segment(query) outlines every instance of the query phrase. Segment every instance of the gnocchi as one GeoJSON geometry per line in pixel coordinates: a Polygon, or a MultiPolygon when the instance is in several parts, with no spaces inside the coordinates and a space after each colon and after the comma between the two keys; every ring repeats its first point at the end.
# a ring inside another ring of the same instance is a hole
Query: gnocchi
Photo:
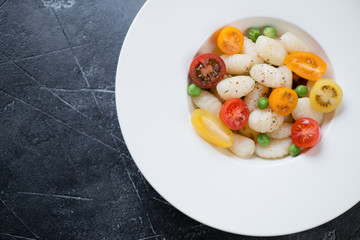
{"type": "Polygon", "coordinates": [[[248,123],[250,128],[257,132],[265,133],[266,132],[270,132],[274,131],[280,127],[284,120],[284,117],[278,114],[273,110],[269,107],[268,108],[263,110],[257,109],[250,113],[249,119],[248,123]]]}
{"type": "Polygon", "coordinates": [[[283,124],[276,130],[272,132],[267,133],[267,134],[270,138],[279,139],[292,136],[291,135],[291,133],[292,123],[287,122],[283,122],[283,124]]]}
{"type": "Polygon", "coordinates": [[[305,43],[304,41],[303,41],[298,37],[294,34],[290,32],[285,32],[280,38],[280,42],[288,53],[292,53],[296,51],[309,51],[309,49],[305,43]]]}
{"type": "Polygon", "coordinates": [[[292,116],[295,120],[306,117],[311,118],[318,122],[320,124],[323,122],[324,114],[315,110],[311,105],[310,100],[308,97],[298,98],[298,102],[296,107],[292,113],[292,116]]]}
{"type": "Polygon", "coordinates": [[[255,43],[253,41],[246,37],[244,37],[244,43],[243,47],[241,51],[241,53],[247,55],[251,57],[251,61],[253,64],[253,65],[257,64],[261,64],[265,62],[264,61],[259,55],[256,49],[255,43]]]}
{"type": "MultiPolygon", "coordinates": [[[[200,109],[194,110],[199,115],[195,119],[200,122],[192,122],[195,129],[203,138],[211,143],[227,148],[236,156],[242,158],[250,158],[255,155],[265,159],[278,159],[290,154],[295,157],[302,150],[300,149],[314,146],[320,138],[320,126],[324,119],[324,115],[320,107],[315,111],[314,102],[317,97],[318,104],[328,101],[333,101],[330,88],[332,86],[329,81],[317,80],[311,76],[319,74],[314,63],[323,61],[320,57],[310,52],[308,47],[305,42],[293,33],[287,32],[277,39],[277,30],[272,26],[271,33],[264,34],[258,37],[250,34],[251,39],[242,36],[241,31],[233,27],[228,27],[220,31],[228,34],[219,34],[217,41],[217,49],[212,53],[205,53],[195,58],[191,64],[190,73],[192,84],[200,88],[195,92],[188,91],[195,106],[200,109]],[[315,80],[321,81],[322,85],[313,84],[315,80]],[[311,94],[311,98],[305,95],[307,89],[311,94]],[[306,84],[307,88],[297,86],[306,84]],[[297,70],[302,67],[303,72],[297,70]],[[213,121],[208,120],[210,115],[213,121]],[[294,152],[294,146],[298,151],[294,152]],[[315,89],[317,95],[314,97],[315,89]]],[[[341,93],[341,89],[337,88],[337,92],[341,93]]]]}
{"type": "Polygon", "coordinates": [[[267,64],[257,64],[252,67],[250,71],[250,76],[256,81],[268,87],[275,88],[283,86],[286,82],[281,71],[277,68],[274,67],[267,64]]]}
{"type": "Polygon", "coordinates": [[[284,64],[284,59],[287,55],[287,53],[285,49],[282,44],[278,41],[274,39],[264,36],[259,36],[255,44],[257,52],[261,58],[262,58],[268,63],[275,66],[279,66],[284,64]]]}
{"type": "Polygon", "coordinates": [[[215,96],[209,92],[207,91],[202,91],[198,97],[192,97],[192,100],[195,105],[199,108],[203,109],[215,115],[215,116],[219,116],[219,112],[222,105],[221,101],[215,96]]]}
{"type": "Polygon", "coordinates": [[[257,103],[258,99],[262,97],[266,97],[269,90],[269,88],[268,87],[257,82],[256,82],[253,90],[245,96],[244,101],[247,105],[249,109],[250,113],[251,112],[257,108],[257,103]]]}
{"type": "Polygon", "coordinates": [[[270,159],[280,158],[285,156],[288,155],[288,150],[290,146],[292,143],[292,139],[289,137],[285,138],[279,139],[272,139],[269,145],[268,145],[264,147],[257,143],[255,147],[255,154],[263,158],[270,159]]]}
{"type": "Polygon", "coordinates": [[[283,80],[284,80],[284,82],[281,87],[290,88],[292,88],[293,82],[293,77],[292,72],[287,66],[283,65],[283,66],[278,67],[278,70],[281,72],[283,80]]]}
{"type": "Polygon", "coordinates": [[[252,157],[255,151],[255,142],[251,139],[249,138],[238,134],[234,134],[234,142],[231,147],[228,148],[237,156],[243,158],[247,158],[252,157]]]}
{"type": "Polygon", "coordinates": [[[218,83],[216,88],[219,95],[222,99],[227,100],[233,98],[240,98],[246,95],[253,90],[255,86],[255,82],[251,77],[247,76],[234,76],[236,77],[232,77],[222,80],[219,84],[218,83]]]}
{"type": "Polygon", "coordinates": [[[226,72],[227,74],[240,75],[248,72],[252,66],[253,64],[251,57],[247,55],[243,54],[235,54],[231,55],[225,54],[220,57],[223,59],[226,66],[226,72]]]}

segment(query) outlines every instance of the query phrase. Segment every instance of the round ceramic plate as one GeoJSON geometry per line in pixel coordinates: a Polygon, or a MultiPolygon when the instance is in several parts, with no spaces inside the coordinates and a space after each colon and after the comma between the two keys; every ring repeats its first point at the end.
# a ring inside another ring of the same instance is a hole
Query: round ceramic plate
{"type": "Polygon", "coordinates": [[[359,129],[358,124],[360,113],[357,93],[359,80],[358,65],[360,32],[356,31],[360,18],[360,2],[355,0],[343,1],[309,1],[293,2],[285,0],[234,0],[212,1],[206,0],[188,1],[148,0],[138,14],[129,30],[121,51],[116,78],[116,99],[118,115],[122,132],[132,157],[143,174],[153,187],[171,204],[190,217],[211,227],[238,234],[262,236],[282,235],[306,230],[324,223],[338,216],[360,201],[360,161],[357,154],[359,129]],[[310,150],[296,157],[288,157],[277,160],[264,160],[259,158],[239,159],[226,150],[215,147],[199,137],[191,125],[190,118],[193,107],[186,91],[188,83],[188,68],[194,56],[211,45],[211,35],[225,25],[233,25],[244,31],[251,26],[273,25],[281,32],[290,31],[300,35],[310,45],[311,49],[328,62],[328,70],[325,76],[333,78],[342,87],[344,94],[343,101],[334,114],[327,115],[321,131],[322,137],[320,143],[310,150]]]}

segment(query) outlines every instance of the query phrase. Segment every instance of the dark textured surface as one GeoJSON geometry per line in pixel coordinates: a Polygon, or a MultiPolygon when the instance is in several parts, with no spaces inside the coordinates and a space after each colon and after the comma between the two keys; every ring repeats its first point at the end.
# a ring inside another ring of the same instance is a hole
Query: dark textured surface
{"type": "MultiPolygon", "coordinates": [[[[0,239],[158,239],[263,239],[235,235],[215,230],[188,218],[168,204],[147,182],[134,164],[123,141],[116,114],[114,89],[117,60],[125,35],[133,19],[145,0],[0,0],[0,187],[0,239]]],[[[360,239],[360,204],[333,221],[306,232],[271,239],[312,239],[331,240],[340,239],[351,240],[360,239]]]]}

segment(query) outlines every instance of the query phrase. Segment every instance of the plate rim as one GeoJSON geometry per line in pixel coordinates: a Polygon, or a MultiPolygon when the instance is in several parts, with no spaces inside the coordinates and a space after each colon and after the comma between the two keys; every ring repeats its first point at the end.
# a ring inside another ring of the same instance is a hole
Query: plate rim
{"type": "MultiPolygon", "coordinates": [[[[146,171],[138,160],[134,158],[133,159],[135,163],[147,180],[152,187],[165,199],[173,206],[180,211],[191,218],[203,223],[204,221],[199,220],[197,217],[192,215],[192,214],[185,211],[176,206],[177,204],[172,201],[167,199],[167,198],[161,189],[160,189],[147,178],[145,173],[146,171]]],[[[119,58],[116,75],[115,92],[116,103],[117,111],[118,116],[121,116],[119,106],[121,105],[119,102],[121,98],[118,93],[119,93],[120,79],[119,74],[121,62],[122,53],[123,51],[121,51],[119,58]]],[[[283,233],[277,234],[264,234],[258,233],[260,234],[243,233],[236,231],[229,231],[229,229],[223,230],[225,229],[217,227],[212,224],[204,223],[207,225],[216,229],[223,231],[230,232],[236,234],[243,234],[251,236],[276,236],[289,234],[296,233],[292,231],[288,232],[284,231],[283,233]]],[[[128,33],[132,32],[135,25],[137,21],[137,19],[141,17],[143,11],[147,11],[143,9],[145,9],[154,2],[157,2],[154,0],[148,0],[143,6],[134,19],[134,20],[129,29],[128,33]]],[[[357,204],[359,200],[355,201],[349,207],[343,211],[338,213],[335,217],[319,223],[318,225],[311,227],[312,228],[323,224],[339,216],[357,204]]],[[[128,148],[132,157],[135,150],[127,144],[126,144],[128,148]]],[[[125,38],[122,48],[122,50],[127,46],[127,35],[125,38]]],[[[126,132],[123,136],[126,143],[127,143],[127,135],[126,132]]],[[[123,129],[120,117],[119,118],[120,127],[123,131],[123,129]]],[[[295,232],[299,232],[304,231],[311,228],[306,228],[295,232]]],[[[185,78],[183,82],[186,82],[185,78]]]]}

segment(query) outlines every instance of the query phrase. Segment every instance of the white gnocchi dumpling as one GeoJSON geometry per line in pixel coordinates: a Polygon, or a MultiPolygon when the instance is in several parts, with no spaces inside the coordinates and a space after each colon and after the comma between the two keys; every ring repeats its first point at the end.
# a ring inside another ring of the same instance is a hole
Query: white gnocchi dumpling
{"type": "Polygon", "coordinates": [[[282,87],[285,83],[285,77],[284,79],[282,73],[279,69],[267,64],[257,64],[252,67],[250,71],[250,76],[256,81],[268,87],[275,88],[282,87]]]}
{"type": "Polygon", "coordinates": [[[246,95],[254,89],[255,83],[255,82],[251,77],[247,76],[234,76],[236,77],[231,77],[223,80],[218,83],[216,87],[218,93],[222,99],[227,100],[233,98],[240,98],[246,95]]]}
{"type": "Polygon", "coordinates": [[[303,40],[302,40],[297,36],[293,33],[289,32],[285,32],[280,38],[280,42],[284,47],[287,52],[290,53],[297,51],[309,51],[309,49],[308,47],[303,40]]]}
{"type": "Polygon", "coordinates": [[[288,88],[292,88],[293,82],[293,75],[291,70],[285,65],[278,67],[278,70],[281,72],[283,80],[285,81],[282,86],[283,87],[288,88]]]}
{"type": "Polygon", "coordinates": [[[269,89],[268,87],[257,82],[256,81],[254,88],[250,93],[245,96],[244,101],[246,104],[250,112],[251,112],[257,108],[257,103],[259,98],[267,96],[269,89]]]}
{"type": "Polygon", "coordinates": [[[258,64],[264,63],[264,61],[258,54],[256,49],[255,44],[253,41],[246,37],[244,37],[244,42],[243,47],[241,51],[242,54],[245,54],[251,57],[251,62],[252,60],[253,65],[258,64]]]}
{"type": "Polygon", "coordinates": [[[240,75],[249,72],[250,69],[253,65],[252,59],[250,56],[243,54],[234,54],[232,55],[224,54],[220,56],[223,60],[225,64],[226,68],[226,73],[236,75],[240,75]]]}
{"type": "Polygon", "coordinates": [[[278,129],[272,132],[266,133],[270,138],[279,139],[292,136],[291,135],[291,129],[293,124],[288,122],[284,122],[278,129]]]}
{"type": "Polygon", "coordinates": [[[324,114],[315,110],[311,105],[310,100],[308,97],[302,97],[304,98],[299,98],[298,101],[297,105],[293,112],[291,113],[293,118],[296,120],[304,117],[311,118],[318,122],[320,126],[323,121],[324,115],[324,114]]]}
{"type": "Polygon", "coordinates": [[[215,115],[215,116],[219,116],[219,112],[222,105],[221,101],[215,96],[211,93],[207,91],[203,90],[204,91],[201,91],[200,95],[196,97],[192,97],[192,100],[195,105],[199,108],[203,109],[215,115]]]}
{"type": "Polygon", "coordinates": [[[248,123],[249,127],[254,130],[254,131],[263,133],[270,132],[277,130],[283,123],[284,121],[284,117],[278,114],[273,110],[269,107],[263,110],[257,109],[256,109],[250,113],[248,123]]]}
{"type": "Polygon", "coordinates": [[[264,59],[267,63],[277,66],[283,65],[284,63],[284,59],[287,55],[287,52],[283,46],[280,42],[274,39],[264,36],[259,36],[255,44],[257,51],[260,57],[264,59]]]}
{"type": "Polygon", "coordinates": [[[255,154],[258,156],[269,159],[280,158],[285,156],[289,154],[288,150],[290,146],[292,143],[292,141],[290,137],[286,137],[288,138],[276,139],[271,139],[270,144],[264,147],[257,143],[255,147],[255,154]]]}
{"type": "Polygon", "coordinates": [[[234,134],[234,141],[231,147],[228,148],[237,156],[243,158],[247,158],[252,157],[255,151],[255,142],[251,139],[249,138],[238,134],[234,134]]]}

